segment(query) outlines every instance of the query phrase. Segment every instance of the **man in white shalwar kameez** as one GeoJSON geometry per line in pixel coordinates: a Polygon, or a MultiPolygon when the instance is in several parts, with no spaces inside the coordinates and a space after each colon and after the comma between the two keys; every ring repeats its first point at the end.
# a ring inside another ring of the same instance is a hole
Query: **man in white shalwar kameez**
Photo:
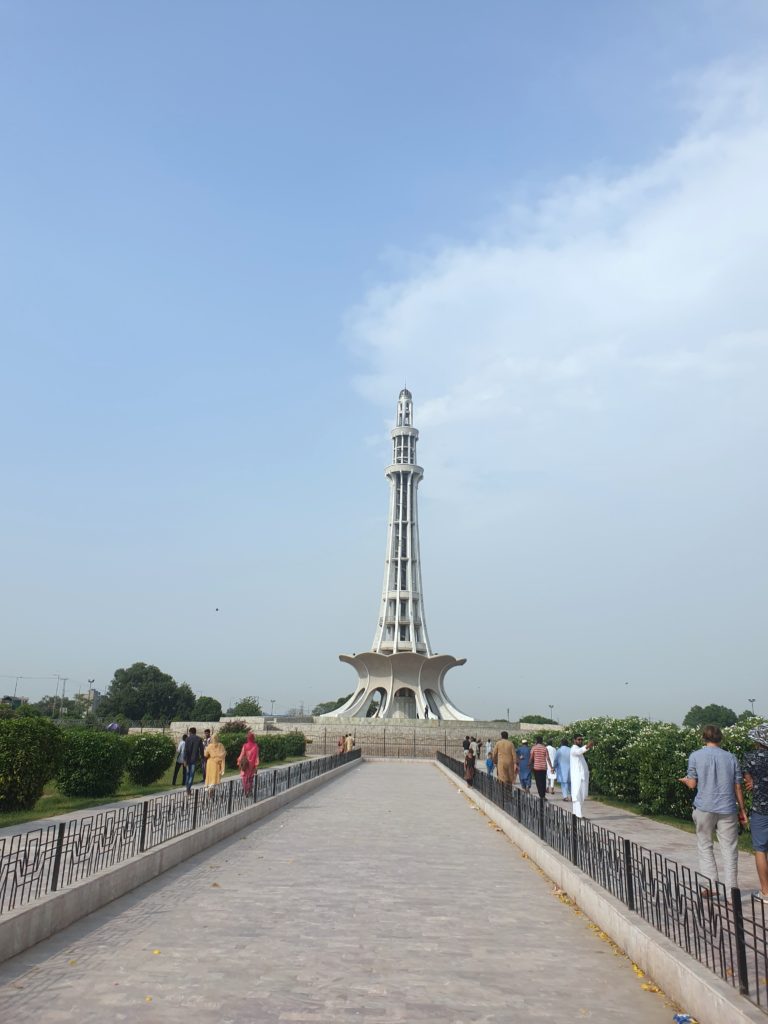
{"type": "Polygon", "coordinates": [[[549,762],[547,768],[547,774],[546,779],[548,792],[554,795],[555,791],[555,783],[557,778],[556,767],[556,761],[557,751],[551,743],[547,743],[547,750],[549,757],[549,762]]]}
{"type": "Polygon", "coordinates": [[[583,736],[575,736],[570,755],[570,779],[573,814],[578,817],[583,817],[582,810],[582,804],[587,799],[589,786],[589,768],[584,754],[593,747],[592,740],[583,746],[583,736]]]}

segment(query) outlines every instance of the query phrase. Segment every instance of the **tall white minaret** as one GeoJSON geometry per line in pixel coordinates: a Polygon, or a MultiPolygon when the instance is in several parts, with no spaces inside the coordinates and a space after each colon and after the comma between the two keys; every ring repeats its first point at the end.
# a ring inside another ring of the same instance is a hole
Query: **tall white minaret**
{"type": "Polygon", "coordinates": [[[391,433],[393,448],[392,462],[385,471],[390,484],[389,516],[384,576],[379,618],[371,651],[339,657],[341,661],[352,666],[358,674],[357,688],[346,703],[323,717],[340,718],[367,718],[369,714],[386,719],[430,719],[461,721],[473,720],[452,703],[445,692],[444,678],[447,671],[466,662],[447,654],[434,655],[429,641],[424,613],[418,526],[417,490],[424,473],[416,458],[418,431],[413,425],[412,394],[405,388],[399,394],[395,426],[391,433]]]}
{"type": "Polygon", "coordinates": [[[405,651],[432,656],[424,613],[419,540],[417,492],[424,470],[417,464],[416,449],[419,433],[413,425],[413,404],[411,392],[404,388],[398,398],[395,426],[391,433],[393,447],[392,464],[385,470],[390,486],[389,519],[383,585],[379,617],[372,648],[375,652],[389,654],[405,651]]]}

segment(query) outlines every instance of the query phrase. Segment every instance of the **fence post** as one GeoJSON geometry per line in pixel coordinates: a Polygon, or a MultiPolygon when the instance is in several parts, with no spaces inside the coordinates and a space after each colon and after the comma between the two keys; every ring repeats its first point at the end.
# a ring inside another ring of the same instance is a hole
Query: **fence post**
{"type": "Polygon", "coordinates": [[[386,727],[384,727],[383,730],[383,754],[382,756],[386,757],[386,727]]]}
{"type": "Polygon", "coordinates": [[[226,814],[229,815],[232,813],[233,798],[234,792],[234,780],[230,780],[228,786],[229,786],[228,793],[227,809],[226,814]]]}
{"type": "Polygon", "coordinates": [[[749,984],[746,945],[744,931],[744,924],[741,891],[734,887],[731,892],[733,911],[737,959],[737,970],[740,994],[749,995],[749,984]]]}
{"type": "Polygon", "coordinates": [[[571,814],[571,860],[574,865],[578,865],[578,822],[579,820],[575,815],[571,814]]]}
{"type": "Polygon", "coordinates": [[[416,742],[415,731],[414,729],[413,736],[413,756],[415,760],[416,754],[416,742]]]}
{"type": "Polygon", "coordinates": [[[539,837],[543,840],[545,835],[544,818],[544,809],[545,801],[541,799],[539,801],[539,837]]]}
{"type": "Polygon", "coordinates": [[[626,893],[626,904],[628,909],[635,911],[634,885],[632,869],[631,844],[630,839],[624,838],[623,843],[623,855],[625,875],[626,893]]]}
{"type": "Polygon", "coordinates": [[[272,793],[273,797],[276,793],[277,775],[277,769],[273,769],[272,778],[273,776],[273,782],[272,793]]]}
{"type": "Polygon", "coordinates": [[[141,853],[145,852],[147,817],[148,817],[149,801],[145,800],[142,807],[142,815],[140,836],[139,851],[141,853]]]}
{"type": "Polygon", "coordinates": [[[257,800],[258,778],[258,770],[255,770],[253,775],[252,788],[252,792],[253,796],[252,803],[256,804],[257,800]]]}
{"type": "Polygon", "coordinates": [[[194,790],[193,803],[193,811],[192,830],[195,830],[197,826],[198,812],[198,806],[199,788],[194,790]]]}
{"type": "Polygon", "coordinates": [[[58,887],[59,878],[62,855],[66,826],[64,822],[59,824],[53,865],[51,887],[51,891],[57,891],[58,887]]]}

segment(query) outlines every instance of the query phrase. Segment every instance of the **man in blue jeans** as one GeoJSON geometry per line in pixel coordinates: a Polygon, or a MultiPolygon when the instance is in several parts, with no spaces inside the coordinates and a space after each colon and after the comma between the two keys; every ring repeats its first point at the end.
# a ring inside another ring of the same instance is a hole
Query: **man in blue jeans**
{"type": "Polygon", "coordinates": [[[752,810],[750,820],[751,836],[756,866],[761,888],[752,894],[764,903],[768,903],[768,723],[764,722],[748,732],[748,738],[755,743],[756,749],[745,757],[742,762],[742,769],[746,788],[752,795],[752,810]]]}
{"type": "Polygon", "coordinates": [[[737,887],[739,825],[747,822],[742,787],[742,773],[735,755],[721,749],[722,731],[717,725],[704,726],[702,734],[704,746],[690,755],[686,776],[678,781],[697,791],[694,801],[693,818],[696,828],[699,868],[699,872],[714,882],[718,881],[718,870],[714,855],[713,837],[716,832],[724,863],[724,885],[728,889],[737,887]]]}

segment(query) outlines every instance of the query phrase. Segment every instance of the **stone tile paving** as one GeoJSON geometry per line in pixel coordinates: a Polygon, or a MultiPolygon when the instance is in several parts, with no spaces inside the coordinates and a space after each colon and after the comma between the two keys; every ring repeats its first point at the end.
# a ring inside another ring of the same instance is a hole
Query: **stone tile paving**
{"type": "MultiPolygon", "coordinates": [[[[697,866],[696,838],[694,833],[615,807],[602,803],[597,799],[589,799],[584,805],[584,816],[597,824],[654,851],[658,852],[696,870],[697,866]]],[[[753,854],[741,850],[739,857],[739,885],[742,890],[753,891],[759,885],[753,854]]],[[[572,804],[561,799],[559,785],[557,785],[555,796],[548,795],[547,800],[571,814],[572,804]]],[[[715,855],[720,869],[722,865],[716,842],[715,855]]]]}
{"type": "Polygon", "coordinates": [[[188,1022],[199,1014],[223,1024],[295,1022],[484,1024],[584,1020],[596,1024],[670,1024],[674,1010],[660,994],[644,990],[630,963],[554,893],[550,882],[431,764],[365,764],[5,964],[0,967],[0,997],[4,1018],[55,1024],[60,1021],[137,1021],[188,1022]]]}
{"type": "MultiPolygon", "coordinates": [[[[584,805],[584,815],[595,823],[645,847],[663,854],[686,866],[697,869],[697,851],[695,834],[658,821],[589,799],[584,805]]],[[[750,892],[758,887],[758,880],[753,854],[741,850],[739,857],[739,887],[750,892]]],[[[559,787],[555,797],[549,797],[554,803],[570,812],[571,804],[559,798],[559,787]]],[[[715,853],[719,868],[722,873],[722,863],[716,842],[715,853]]]]}

